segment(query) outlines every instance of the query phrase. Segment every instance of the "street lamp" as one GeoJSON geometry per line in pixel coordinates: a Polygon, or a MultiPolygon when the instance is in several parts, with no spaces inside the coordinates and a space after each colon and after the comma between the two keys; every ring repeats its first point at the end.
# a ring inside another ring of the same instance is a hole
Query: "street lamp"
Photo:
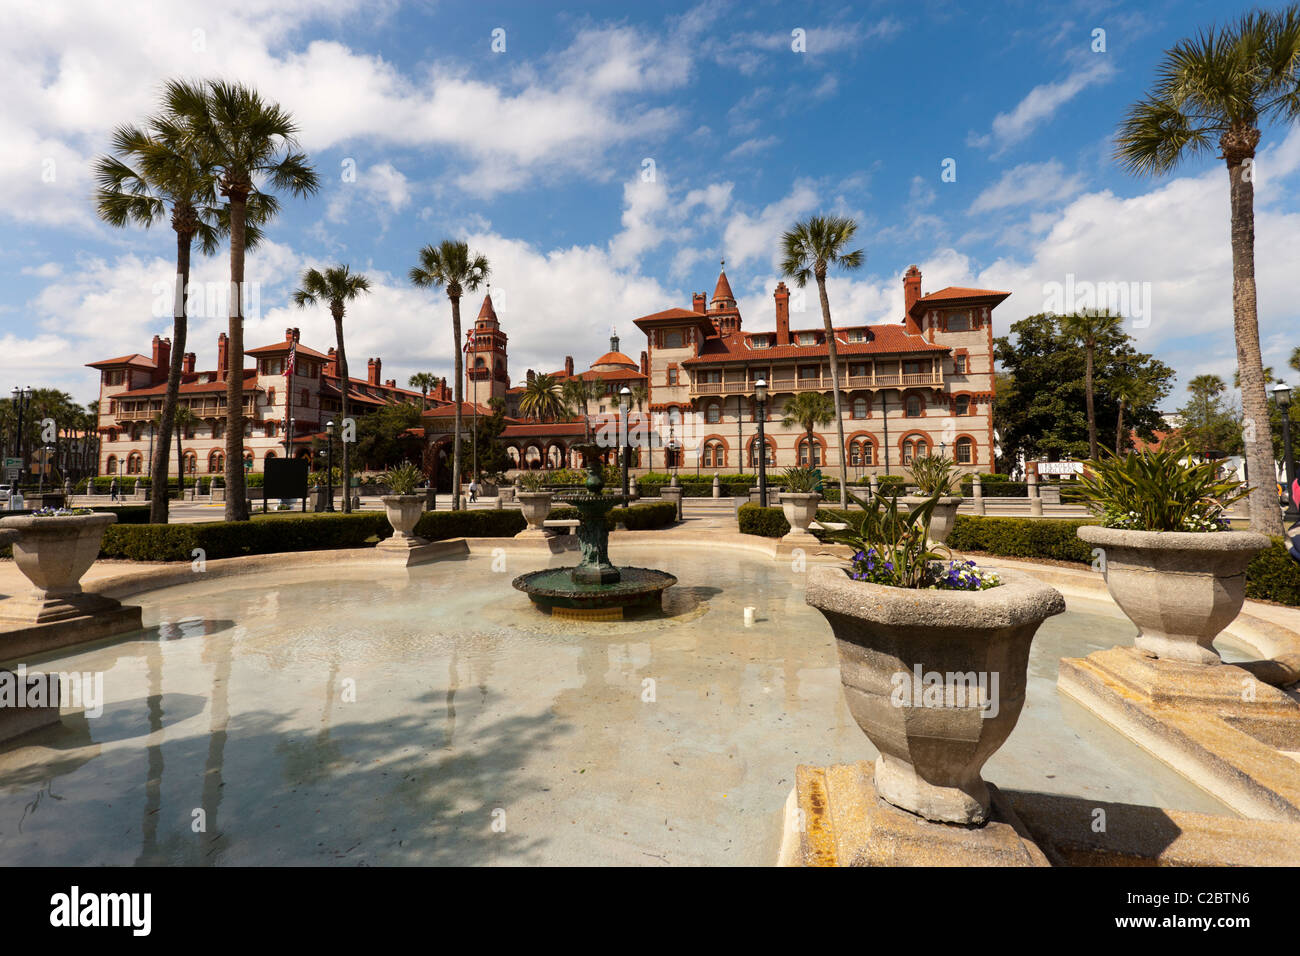
{"type": "Polygon", "coordinates": [[[333,499],[332,474],[332,437],[335,424],[333,420],[329,420],[326,425],[327,431],[327,499],[326,512],[334,512],[333,499]]]}
{"type": "Polygon", "coordinates": [[[631,451],[629,423],[629,418],[632,398],[630,387],[624,386],[619,393],[619,403],[622,414],[623,444],[622,493],[626,503],[630,493],[629,482],[629,471],[631,451]]]}
{"type": "Polygon", "coordinates": [[[1281,414],[1283,437],[1283,446],[1285,485],[1283,496],[1286,503],[1284,517],[1287,522],[1294,523],[1300,520],[1300,511],[1294,498],[1292,491],[1295,480],[1295,465],[1292,450],[1289,407],[1290,403],[1290,387],[1280,382],[1273,387],[1274,398],[1281,414]]]}
{"type": "Polygon", "coordinates": [[[767,498],[766,469],[766,449],[764,424],[766,416],[766,403],[768,395],[768,387],[765,379],[759,379],[754,384],[755,398],[758,410],[757,447],[758,457],[758,482],[760,506],[766,507],[768,503],[767,498]]]}
{"type": "Polygon", "coordinates": [[[33,389],[29,387],[15,387],[12,392],[16,413],[16,437],[15,446],[16,456],[19,460],[18,473],[15,488],[21,487],[26,461],[24,450],[24,415],[30,404],[33,389]]]}

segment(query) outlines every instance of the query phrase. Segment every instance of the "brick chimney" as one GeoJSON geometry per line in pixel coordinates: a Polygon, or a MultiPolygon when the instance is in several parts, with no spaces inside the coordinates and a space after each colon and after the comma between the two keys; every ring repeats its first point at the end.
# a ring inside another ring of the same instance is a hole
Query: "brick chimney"
{"type": "Polygon", "coordinates": [[[701,292],[693,294],[693,309],[696,313],[703,314],[706,312],[706,294],[701,292]]]}
{"type": "Polygon", "coordinates": [[[642,374],[648,376],[649,374],[649,362],[648,353],[646,350],[642,350],[640,356],[640,370],[642,374]]]}
{"type": "Polygon", "coordinates": [[[566,376],[571,377],[574,375],[574,361],[572,356],[566,356],[565,361],[564,368],[566,376]]]}
{"type": "Polygon", "coordinates": [[[333,377],[337,377],[338,373],[338,365],[336,351],[335,347],[330,347],[327,352],[327,359],[322,374],[333,377]]]}
{"type": "Polygon", "coordinates": [[[909,267],[903,278],[905,301],[905,307],[904,323],[907,334],[921,335],[921,329],[919,323],[911,314],[912,308],[921,297],[921,273],[918,267],[914,264],[909,267]]]}
{"type": "Polygon", "coordinates": [[[229,366],[229,351],[227,334],[223,332],[218,335],[217,346],[217,378],[223,381],[226,377],[229,366]]]}
{"type": "Polygon", "coordinates": [[[161,338],[155,334],[152,344],[152,358],[155,364],[155,369],[153,373],[153,381],[158,382],[166,380],[169,374],[171,342],[170,338],[161,338]]]}
{"type": "Polygon", "coordinates": [[[789,301],[790,294],[785,282],[779,282],[774,293],[776,324],[776,346],[790,345],[789,301]]]}
{"type": "Polygon", "coordinates": [[[526,381],[531,384],[535,378],[535,373],[533,369],[528,369],[526,375],[526,381]]]}
{"type": "Polygon", "coordinates": [[[379,385],[381,372],[381,359],[377,358],[370,358],[368,361],[368,384],[375,386],[379,385]]]}
{"type": "Polygon", "coordinates": [[[285,341],[290,342],[294,341],[294,334],[295,330],[292,328],[285,328],[285,341]]]}
{"type": "Polygon", "coordinates": [[[192,352],[184,353],[182,368],[183,375],[190,375],[195,372],[196,354],[192,352]]]}

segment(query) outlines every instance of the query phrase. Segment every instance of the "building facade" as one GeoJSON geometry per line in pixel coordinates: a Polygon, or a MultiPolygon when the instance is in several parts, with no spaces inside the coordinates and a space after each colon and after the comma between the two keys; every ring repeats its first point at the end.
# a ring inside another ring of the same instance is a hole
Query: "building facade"
{"type": "MultiPolygon", "coordinates": [[[[341,414],[342,387],[334,347],[323,353],[300,344],[298,328],[285,329],[285,340],[245,351],[255,365],[239,369],[244,381],[245,470],[256,474],[264,471],[266,460],[289,455],[309,457],[313,440],[323,438],[325,424],[341,414]],[[295,356],[292,372],[288,368],[291,349],[295,356]]],[[[87,364],[100,372],[99,413],[99,475],[145,476],[149,473],[156,421],[161,412],[171,354],[171,339],[154,336],[151,355],[133,354],[87,364]]],[[[184,355],[178,407],[189,413],[181,431],[182,465],[186,476],[220,475],[225,472],[226,387],[231,368],[227,335],[218,335],[216,368],[198,371],[194,352],[184,355]]],[[[395,380],[382,380],[382,359],[369,358],[366,378],[348,377],[350,413],[358,416],[387,405],[405,402],[420,405],[421,393],[397,387],[395,380]]],[[[174,437],[168,466],[173,476],[178,473],[174,437]]]]}
{"type": "Polygon", "coordinates": [[[754,469],[758,463],[756,381],[767,381],[764,425],[767,465],[813,464],[836,469],[847,460],[851,476],[902,471],[914,457],[939,453],[954,459],[961,471],[992,471],[994,458],[992,310],[1010,295],[1001,291],[954,287],[923,295],[920,270],[913,265],[903,277],[905,312],[899,323],[835,327],[846,447],[839,448],[834,424],[814,429],[811,441],[802,425],[784,425],[784,408],[792,396],[809,390],[834,395],[824,328],[790,329],[790,290],[781,282],[774,291],[775,332],[746,332],[725,271],[720,273],[711,301],[696,293],[691,309],[671,309],[634,320],[647,337],[651,411],[668,424],[663,463],[668,468],[698,468],[710,471],[754,469]]]}

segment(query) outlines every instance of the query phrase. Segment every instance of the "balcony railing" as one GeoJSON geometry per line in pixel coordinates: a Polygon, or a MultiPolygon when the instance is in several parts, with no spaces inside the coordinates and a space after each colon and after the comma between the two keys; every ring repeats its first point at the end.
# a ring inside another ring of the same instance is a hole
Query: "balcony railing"
{"type": "MultiPolygon", "coordinates": [[[[841,389],[880,388],[891,388],[921,386],[943,386],[943,376],[941,372],[923,372],[919,373],[882,373],[866,376],[846,376],[841,379],[841,389]]],[[[768,381],[769,392],[784,392],[831,389],[833,385],[829,374],[821,377],[789,378],[773,378],[768,381]]],[[[752,394],[754,390],[754,382],[693,382],[691,386],[691,395],[719,395],[752,394]]]]}
{"type": "MultiPolygon", "coordinates": [[[[226,401],[220,400],[182,402],[181,407],[187,407],[195,418],[223,418],[226,413],[226,401]]],[[[119,423],[140,421],[147,422],[152,420],[161,413],[161,408],[142,408],[126,410],[119,406],[116,410],[114,416],[119,423]]],[[[243,407],[245,416],[253,417],[254,405],[251,398],[244,402],[243,407]]]]}

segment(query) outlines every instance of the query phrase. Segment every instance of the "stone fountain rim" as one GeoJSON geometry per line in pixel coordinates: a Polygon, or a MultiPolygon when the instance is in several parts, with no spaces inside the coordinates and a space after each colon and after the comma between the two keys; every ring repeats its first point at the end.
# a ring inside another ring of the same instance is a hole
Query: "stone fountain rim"
{"type": "Polygon", "coordinates": [[[25,515],[13,515],[0,518],[0,529],[8,529],[22,533],[34,530],[64,530],[90,525],[102,524],[106,526],[118,522],[118,516],[110,512],[93,512],[85,515],[53,515],[47,516],[25,515]]]}

